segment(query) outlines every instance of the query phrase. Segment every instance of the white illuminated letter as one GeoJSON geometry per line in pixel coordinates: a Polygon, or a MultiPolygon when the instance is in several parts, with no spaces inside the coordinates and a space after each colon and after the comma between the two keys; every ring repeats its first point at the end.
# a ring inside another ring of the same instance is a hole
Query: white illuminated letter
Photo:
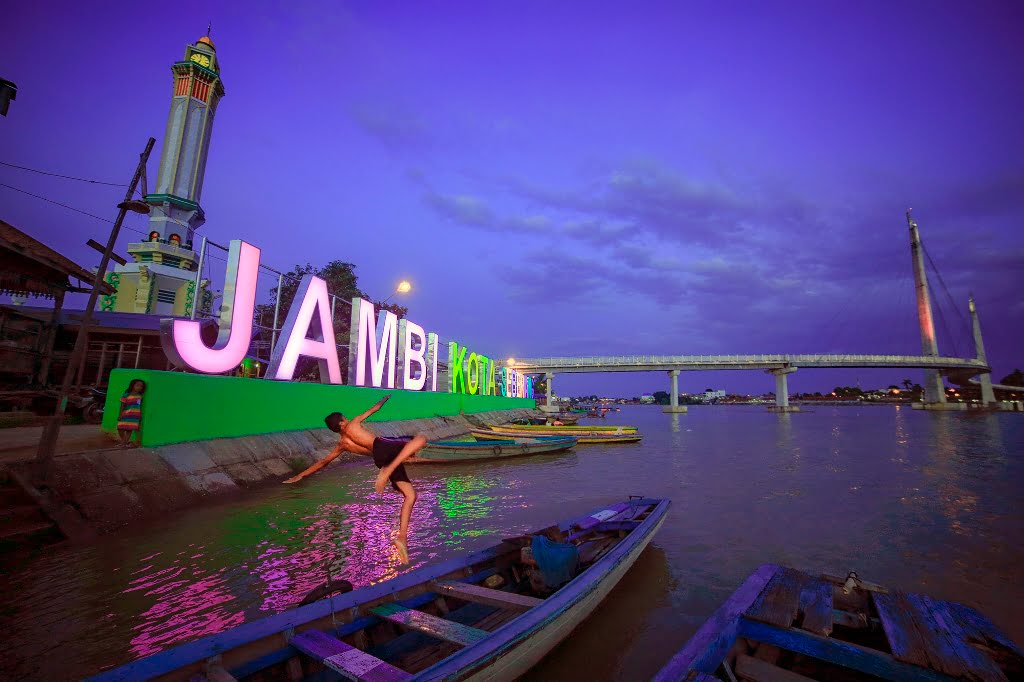
{"type": "Polygon", "coordinates": [[[298,357],[305,356],[317,358],[319,362],[320,379],[322,383],[341,384],[341,375],[333,326],[330,316],[329,296],[326,282],[321,278],[308,274],[302,278],[276,346],[273,350],[266,376],[273,379],[288,381],[293,379],[298,357]],[[306,338],[311,330],[313,338],[306,338]]]}
{"type": "Polygon", "coordinates": [[[230,242],[217,339],[212,347],[206,346],[201,337],[201,326],[199,321],[180,319],[161,319],[161,342],[165,353],[172,363],[180,367],[186,367],[201,373],[216,374],[230,371],[239,366],[246,356],[252,337],[253,317],[261,249],[239,240],[230,242]]]}
{"type": "Polygon", "coordinates": [[[398,388],[417,391],[422,390],[426,382],[427,376],[427,366],[425,356],[427,349],[427,339],[424,329],[420,326],[403,318],[398,324],[399,349],[398,366],[402,368],[398,378],[399,384],[398,388]],[[413,364],[418,365],[418,372],[413,376],[413,364]]]}
{"type": "Polygon", "coordinates": [[[427,373],[429,378],[431,391],[437,391],[437,359],[438,337],[435,333],[431,333],[427,335],[427,348],[428,348],[426,360],[427,373]]]}
{"type": "Polygon", "coordinates": [[[392,312],[381,310],[375,335],[373,324],[374,307],[370,302],[363,299],[353,299],[350,339],[350,381],[354,378],[354,385],[366,386],[366,374],[367,362],[370,366],[372,386],[380,388],[386,382],[386,387],[394,389],[395,381],[396,332],[397,318],[392,312]]]}

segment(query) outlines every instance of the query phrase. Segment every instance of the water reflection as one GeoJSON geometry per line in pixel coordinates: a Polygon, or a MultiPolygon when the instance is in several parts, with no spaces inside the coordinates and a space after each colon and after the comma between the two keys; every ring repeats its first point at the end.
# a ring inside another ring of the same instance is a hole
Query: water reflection
{"type": "MultiPolygon", "coordinates": [[[[467,465],[418,465],[410,472],[420,494],[412,519],[410,549],[413,567],[481,549],[504,537],[535,529],[631,493],[672,497],[673,507],[655,542],[592,617],[537,670],[546,678],[647,679],[755,567],[767,561],[786,562],[807,570],[840,573],[855,567],[866,578],[904,589],[918,589],[979,607],[1016,640],[1024,640],[1024,626],[1015,613],[1024,596],[1020,543],[1024,520],[1019,498],[1024,482],[1024,421],[1017,415],[940,414],[888,408],[832,408],[794,415],[770,415],[757,408],[703,407],[665,419],[659,408],[636,407],[609,416],[607,423],[636,424],[645,432],[642,444],[580,446],[570,453],[467,465]]],[[[85,548],[57,547],[36,555],[0,555],[0,642],[1,678],[77,679],[148,653],[293,607],[329,575],[365,586],[405,572],[391,548],[401,498],[394,492],[373,493],[374,470],[362,459],[337,464],[299,486],[269,487],[222,505],[180,513],[162,522],[123,532],[85,548]]]]}

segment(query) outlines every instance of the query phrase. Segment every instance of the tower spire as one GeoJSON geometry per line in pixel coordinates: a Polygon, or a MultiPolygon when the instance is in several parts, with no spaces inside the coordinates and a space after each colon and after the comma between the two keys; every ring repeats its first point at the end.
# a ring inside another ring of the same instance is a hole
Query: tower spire
{"type": "MultiPolygon", "coordinates": [[[[924,266],[923,252],[917,224],[912,217],[912,209],[908,207],[906,214],[910,235],[912,261],[915,283],[915,288],[920,327],[922,355],[929,357],[938,357],[938,352],[927,278],[924,266]]],[[[933,369],[924,369],[924,403],[945,403],[945,392],[942,378],[938,371],[933,369]]]]}

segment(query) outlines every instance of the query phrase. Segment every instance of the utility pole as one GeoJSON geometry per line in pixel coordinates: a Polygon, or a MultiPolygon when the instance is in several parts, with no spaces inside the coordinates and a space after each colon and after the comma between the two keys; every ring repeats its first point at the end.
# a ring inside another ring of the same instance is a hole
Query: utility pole
{"type": "Polygon", "coordinates": [[[105,278],[107,268],[123,221],[128,211],[143,208],[142,212],[148,213],[148,205],[137,206],[142,202],[133,202],[132,198],[140,179],[144,177],[147,162],[156,140],[151,136],[140,156],[140,160],[123,202],[118,204],[119,212],[111,231],[98,268],[95,273],[88,301],[72,353],[69,359],[64,378],[57,397],[57,404],[54,415],[47,421],[38,447],[36,459],[36,472],[39,479],[45,481],[48,476],[66,409],[69,391],[84,358],[87,345],[89,328],[100,288],[105,278]]]}

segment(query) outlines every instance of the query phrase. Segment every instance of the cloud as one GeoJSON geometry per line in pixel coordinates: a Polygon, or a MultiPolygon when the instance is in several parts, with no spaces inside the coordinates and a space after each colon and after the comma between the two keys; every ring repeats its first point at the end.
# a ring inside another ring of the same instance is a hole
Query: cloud
{"type": "Polygon", "coordinates": [[[426,124],[421,117],[402,105],[376,100],[363,100],[353,105],[350,111],[351,119],[367,133],[393,151],[404,151],[412,149],[428,147],[433,144],[433,137],[426,124]]]}

